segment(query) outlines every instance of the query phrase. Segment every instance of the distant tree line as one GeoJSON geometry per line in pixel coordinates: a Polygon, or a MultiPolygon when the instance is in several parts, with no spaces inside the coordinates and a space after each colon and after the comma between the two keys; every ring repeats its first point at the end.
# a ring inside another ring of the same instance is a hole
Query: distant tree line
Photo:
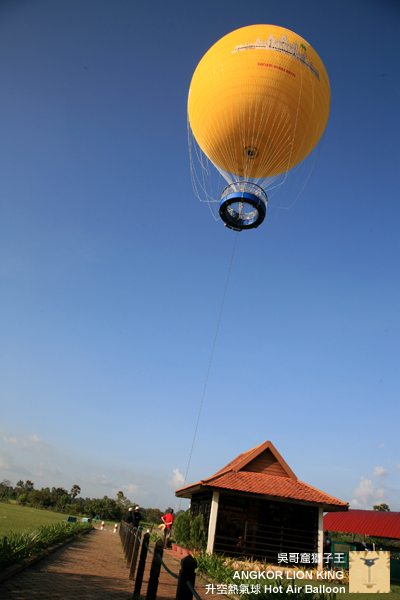
{"type": "Polygon", "coordinates": [[[390,509],[388,505],[384,503],[381,504],[373,506],[373,510],[376,511],[386,512],[390,512],[390,509]]]}
{"type": "MultiPolygon", "coordinates": [[[[81,487],[75,483],[69,491],[61,487],[35,489],[34,484],[31,480],[23,481],[19,480],[14,488],[9,480],[5,479],[0,484],[0,501],[6,502],[12,500],[22,505],[28,505],[36,508],[45,509],[66,513],[70,515],[83,516],[94,518],[96,516],[102,520],[120,521],[130,507],[137,506],[127,498],[122,491],[118,492],[115,500],[106,496],[100,499],[96,498],[80,498],[81,487]]],[[[144,522],[157,525],[162,523],[161,516],[168,511],[169,507],[163,512],[157,508],[149,508],[139,507],[144,522]]]]}

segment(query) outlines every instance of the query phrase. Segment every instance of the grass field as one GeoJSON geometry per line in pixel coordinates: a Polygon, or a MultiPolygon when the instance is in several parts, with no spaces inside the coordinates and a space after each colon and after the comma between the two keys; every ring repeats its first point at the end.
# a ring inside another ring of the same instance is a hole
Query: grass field
{"type": "MultiPolygon", "coordinates": [[[[345,594],[336,594],[336,600],[370,600],[376,597],[382,600],[385,598],[392,600],[400,600],[400,585],[391,584],[391,593],[385,594],[379,594],[375,597],[375,594],[367,593],[354,593],[350,594],[348,586],[344,586],[345,588],[345,594]]],[[[337,586],[340,584],[329,584],[326,582],[322,582],[326,585],[332,586],[337,586]]],[[[311,585],[318,585],[315,582],[311,585]]],[[[321,582],[318,582],[319,586],[321,582]]]]}
{"type": "Polygon", "coordinates": [[[67,515],[50,511],[37,509],[30,507],[26,507],[14,504],[0,503],[0,536],[3,536],[9,532],[20,533],[27,531],[33,531],[43,525],[47,525],[65,520],[67,515]]]}
{"type": "MultiPolygon", "coordinates": [[[[36,509],[31,507],[5,503],[0,503],[0,537],[4,535],[8,532],[19,533],[36,530],[38,527],[65,520],[68,515],[45,510],[36,509]]],[[[105,521],[106,529],[114,529],[115,521],[105,521]]],[[[101,526],[101,520],[92,522],[96,528],[101,526]]],[[[145,531],[152,525],[144,522],[143,527],[145,531]]],[[[81,517],[77,516],[77,521],[81,521],[81,517]]]]}
{"type": "Polygon", "coordinates": [[[376,595],[369,593],[360,593],[354,594],[356,593],[350,594],[348,591],[348,587],[346,586],[346,594],[337,594],[336,600],[371,600],[371,598],[377,597],[381,600],[385,598],[392,600],[400,600],[400,586],[391,584],[391,593],[383,594],[385,593],[380,593],[376,595]]]}

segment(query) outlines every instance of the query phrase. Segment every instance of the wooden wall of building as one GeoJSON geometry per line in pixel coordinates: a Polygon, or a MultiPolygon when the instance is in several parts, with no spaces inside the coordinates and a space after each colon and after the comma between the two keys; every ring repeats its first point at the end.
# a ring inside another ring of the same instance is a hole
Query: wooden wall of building
{"type": "Polygon", "coordinates": [[[318,508],[291,503],[242,497],[231,494],[220,493],[216,533],[214,551],[234,556],[251,556],[264,559],[273,563],[277,563],[279,553],[318,553],[318,508]]]}

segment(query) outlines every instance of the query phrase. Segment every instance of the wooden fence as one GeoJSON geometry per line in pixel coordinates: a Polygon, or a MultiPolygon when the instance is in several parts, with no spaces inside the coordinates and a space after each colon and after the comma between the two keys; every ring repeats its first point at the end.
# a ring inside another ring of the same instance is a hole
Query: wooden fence
{"type": "Polygon", "coordinates": [[[120,537],[123,547],[129,572],[129,579],[135,582],[133,596],[133,600],[139,600],[140,598],[146,563],[149,554],[153,556],[150,571],[150,575],[147,586],[146,600],[156,600],[159,578],[162,566],[169,575],[177,580],[177,584],[175,600],[192,600],[194,595],[197,600],[201,600],[194,589],[196,562],[192,556],[187,556],[181,560],[181,568],[178,576],[167,568],[162,559],[164,542],[160,539],[155,544],[153,552],[149,547],[150,534],[145,532],[144,536],[140,526],[138,529],[122,521],[120,528],[120,537]]]}

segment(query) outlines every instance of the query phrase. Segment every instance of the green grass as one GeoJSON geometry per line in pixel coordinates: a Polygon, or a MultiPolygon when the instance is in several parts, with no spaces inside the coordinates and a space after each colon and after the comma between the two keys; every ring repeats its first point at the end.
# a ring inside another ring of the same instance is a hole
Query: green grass
{"type": "Polygon", "coordinates": [[[390,598],[390,600],[400,600],[400,586],[398,585],[391,584],[391,593],[385,594],[379,593],[381,594],[373,595],[369,593],[364,593],[350,594],[348,591],[348,586],[346,586],[346,594],[337,594],[337,600],[343,599],[348,600],[371,600],[371,597],[377,597],[381,600],[385,598],[390,598]]]}
{"type": "MultiPolygon", "coordinates": [[[[345,594],[336,594],[336,600],[369,600],[376,597],[380,600],[387,598],[391,600],[400,600],[400,585],[391,584],[391,593],[385,594],[372,595],[371,593],[354,593],[350,594],[348,590],[348,586],[344,586],[346,589],[345,594]]],[[[334,587],[338,587],[341,585],[337,583],[333,584],[326,581],[322,581],[314,582],[309,581],[306,583],[318,586],[322,584],[326,586],[334,587]]]]}
{"type": "MultiPolygon", "coordinates": [[[[273,586],[283,585],[282,593],[276,593],[268,591],[264,591],[264,586],[269,584],[262,580],[261,592],[258,594],[254,593],[241,595],[241,600],[284,600],[291,597],[295,600],[305,600],[309,599],[326,600],[371,600],[371,594],[350,594],[348,590],[348,586],[337,582],[330,582],[326,580],[311,581],[295,580],[294,581],[283,579],[278,579],[268,582],[273,586]],[[323,585],[330,588],[337,587],[345,587],[345,593],[341,594],[326,593],[324,594],[314,593],[304,594],[300,588],[307,584],[316,587],[323,585]],[[287,584],[295,585],[299,591],[291,593],[286,591],[287,584]]],[[[233,579],[234,570],[231,564],[226,564],[226,558],[217,554],[209,555],[205,553],[195,555],[198,571],[208,577],[213,583],[228,584],[234,584],[238,585],[242,583],[248,584],[261,582],[255,581],[233,579]]],[[[400,600],[400,585],[391,583],[391,594],[379,594],[379,600],[385,597],[391,600],[400,600]]]]}
{"type": "Polygon", "coordinates": [[[9,566],[50,547],[66,539],[79,535],[92,529],[91,524],[87,523],[73,523],[60,522],[38,527],[36,531],[21,533],[10,533],[5,536],[0,537],[0,569],[9,566]]]}
{"type": "MultiPolygon", "coordinates": [[[[391,600],[400,600],[400,585],[391,584],[391,593],[385,594],[373,595],[372,597],[371,593],[354,593],[350,594],[348,585],[345,585],[345,594],[336,594],[336,600],[369,600],[376,597],[380,600],[387,598],[391,600]]],[[[315,586],[323,585],[331,587],[342,587],[342,585],[336,582],[334,583],[330,583],[327,581],[308,581],[305,583],[315,586]]],[[[295,586],[302,587],[303,583],[296,580],[295,586]]]]}
{"type": "MultiPolygon", "coordinates": [[[[32,531],[37,529],[38,527],[52,524],[65,520],[68,515],[54,512],[47,510],[42,510],[14,504],[0,503],[0,536],[3,536],[10,532],[15,533],[22,533],[26,531],[32,531]]],[[[76,519],[80,522],[80,516],[76,519]]]]}

